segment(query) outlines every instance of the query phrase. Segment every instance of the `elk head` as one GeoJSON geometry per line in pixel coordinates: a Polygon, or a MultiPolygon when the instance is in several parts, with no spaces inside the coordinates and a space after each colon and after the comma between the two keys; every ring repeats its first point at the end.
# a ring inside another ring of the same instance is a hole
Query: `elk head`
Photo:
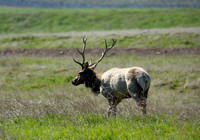
{"type": "Polygon", "coordinates": [[[86,40],[88,39],[83,38],[83,47],[81,52],[78,48],[77,50],[78,52],[82,57],[82,63],[81,63],[77,61],[73,58],[74,62],[80,65],[82,69],[78,74],[72,81],[72,84],[76,86],[81,84],[85,84],[86,87],[96,88],[94,87],[97,86],[98,82],[97,81],[99,80],[96,80],[97,75],[98,74],[94,72],[94,70],[99,62],[103,59],[106,53],[115,45],[117,40],[114,40],[113,38],[113,42],[111,46],[109,47],[107,47],[107,42],[105,38],[105,49],[102,53],[102,55],[99,60],[95,61],[97,62],[92,63],[90,59],[90,63],[86,62],[85,61],[85,54],[86,40]]]}

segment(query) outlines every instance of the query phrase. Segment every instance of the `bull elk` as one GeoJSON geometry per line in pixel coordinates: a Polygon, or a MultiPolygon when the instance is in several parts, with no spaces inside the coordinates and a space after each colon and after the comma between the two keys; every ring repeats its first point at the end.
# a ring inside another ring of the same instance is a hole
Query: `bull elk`
{"type": "Polygon", "coordinates": [[[85,61],[85,55],[86,39],[83,38],[83,47],[81,52],[79,49],[77,49],[78,53],[82,56],[82,63],[77,61],[73,58],[74,62],[75,62],[80,65],[82,69],[78,74],[72,81],[73,85],[77,86],[81,84],[85,84],[85,86],[91,88],[92,92],[96,94],[100,93],[107,99],[109,103],[109,107],[107,112],[109,117],[110,115],[115,116],[116,116],[117,105],[124,99],[128,98],[132,98],[134,99],[141,110],[143,114],[146,114],[146,102],[150,85],[151,80],[149,75],[144,69],[140,67],[120,68],[113,68],[103,73],[99,73],[95,71],[94,70],[98,64],[104,57],[109,50],[113,48],[117,41],[113,39],[113,44],[109,47],[107,47],[107,42],[105,38],[105,49],[103,53],[102,51],[102,55],[99,60],[93,63],[90,60],[90,63],[86,62],[85,61]]]}

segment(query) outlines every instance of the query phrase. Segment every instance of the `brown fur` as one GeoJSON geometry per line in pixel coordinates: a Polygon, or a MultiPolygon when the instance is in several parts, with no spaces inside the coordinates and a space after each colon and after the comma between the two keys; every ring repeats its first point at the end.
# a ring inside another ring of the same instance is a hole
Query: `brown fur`
{"type": "Polygon", "coordinates": [[[139,69],[136,67],[131,68],[128,72],[128,77],[126,78],[130,79],[135,78],[136,74],[136,71],[139,69]]]}
{"type": "Polygon", "coordinates": [[[86,87],[90,87],[92,92],[95,94],[99,94],[100,92],[101,79],[101,75],[103,74],[98,73],[93,71],[92,69],[88,68],[88,70],[86,71],[88,71],[86,75],[85,85],[86,87]]]}

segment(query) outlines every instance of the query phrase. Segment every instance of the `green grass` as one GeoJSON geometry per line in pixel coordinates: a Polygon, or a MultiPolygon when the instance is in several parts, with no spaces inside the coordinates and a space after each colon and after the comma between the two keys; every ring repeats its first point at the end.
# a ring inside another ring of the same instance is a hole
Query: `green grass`
{"type": "Polygon", "coordinates": [[[144,35],[129,36],[125,36],[122,38],[120,38],[119,43],[126,47],[146,47],[150,48],[155,47],[176,47],[195,47],[200,46],[200,40],[199,42],[200,36],[200,35],[191,33],[179,33],[175,34],[164,34],[144,35]]]}
{"type": "Polygon", "coordinates": [[[1,128],[3,128],[3,131],[1,131],[2,138],[4,137],[10,139],[96,139],[100,140],[105,139],[166,139],[200,139],[200,124],[186,123],[178,121],[178,122],[172,118],[168,118],[163,116],[157,116],[135,117],[131,116],[127,117],[107,118],[101,115],[88,114],[88,115],[79,116],[81,115],[73,116],[52,116],[41,118],[16,118],[12,120],[4,120],[0,122],[1,128]]]}
{"type": "Polygon", "coordinates": [[[25,58],[21,57],[23,58],[16,58],[13,62],[13,58],[9,59],[9,58],[1,60],[1,65],[3,65],[6,69],[4,70],[8,71],[5,73],[2,71],[3,80],[1,84],[2,90],[7,89],[8,91],[12,91],[21,90],[25,91],[43,88],[45,88],[45,87],[49,89],[54,88],[59,85],[63,85],[70,82],[73,77],[67,73],[68,69],[70,69],[70,66],[67,66],[62,59],[62,62],[58,62],[61,60],[59,59],[48,59],[42,58],[44,59],[30,58],[25,58]],[[55,66],[58,65],[63,65],[61,64],[65,64],[66,68],[55,66]]]}
{"type": "Polygon", "coordinates": [[[79,31],[106,30],[113,30],[120,29],[118,30],[141,28],[158,28],[181,27],[185,27],[200,26],[200,16],[199,18],[200,10],[198,9],[60,9],[41,9],[19,8],[1,8],[0,13],[0,24],[1,22],[0,31],[1,34],[14,33],[37,33],[56,32],[79,31]]]}
{"type": "MultiPolygon", "coordinates": [[[[87,48],[95,48],[104,47],[104,37],[105,39],[106,37],[110,44],[112,38],[116,38],[118,41],[115,47],[116,48],[140,48],[167,47],[171,47],[175,48],[184,47],[199,47],[200,45],[200,34],[194,33],[187,33],[165,34],[147,34],[129,35],[127,36],[124,32],[123,35],[113,34],[102,36],[101,35],[89,34],[87,35],[88,39],[87,44],[87,48]]],[[[63,34],[58,35],[50,34],[45,36],[24,35],[6,36],[4,36],[0,37],[0,49],[13,48],[28,48],[26,49],[33,48],[80,48],[82,45],[82,36],[79,36],[75,37],[72,35],[61,35],[63,34]]]]}

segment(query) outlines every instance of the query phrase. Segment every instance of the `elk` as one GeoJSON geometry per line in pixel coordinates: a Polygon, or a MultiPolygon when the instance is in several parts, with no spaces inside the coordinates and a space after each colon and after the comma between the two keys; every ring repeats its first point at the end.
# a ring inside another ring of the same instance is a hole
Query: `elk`
{"type": "Polygon", "coordinates": [[[90,63],[86,62],[85,61],[85,56],[86,40],[88,39],[83,38],[83,47],[81,52],[79,49],[77,49],[78,53],[82,56],[82,63],[77,61],[73,58],[74,62],[80,65],[82,69],[78,74],[72,81],[73,85],[77,86],[81,84],[85,84],[85,86],[91,88],[92,92],[96,94],[102,93],[101,94],[108,100],[109,106],[109,107],[107,112],[109,117],[111,114],[114,118],[116,115],[117,105],[124,99],[129,98],[133,98],[136,102],[143,114],[146,114],[146,102],[151,81],[149,74],[142,68],[141,67],[119,68],[113,68],[103,73],[99,73],[95,71],[94,70],[98,64],[104,57],[109,50],[112,49],[115,44],[116,44],[117,40],[112,40],[113,42],[111,46],[107,48],[107,42],[105,38],[105,49],[102,53],[102,55],[99,60],[93,63],[92,63],[90,59],[90,63]]]}

